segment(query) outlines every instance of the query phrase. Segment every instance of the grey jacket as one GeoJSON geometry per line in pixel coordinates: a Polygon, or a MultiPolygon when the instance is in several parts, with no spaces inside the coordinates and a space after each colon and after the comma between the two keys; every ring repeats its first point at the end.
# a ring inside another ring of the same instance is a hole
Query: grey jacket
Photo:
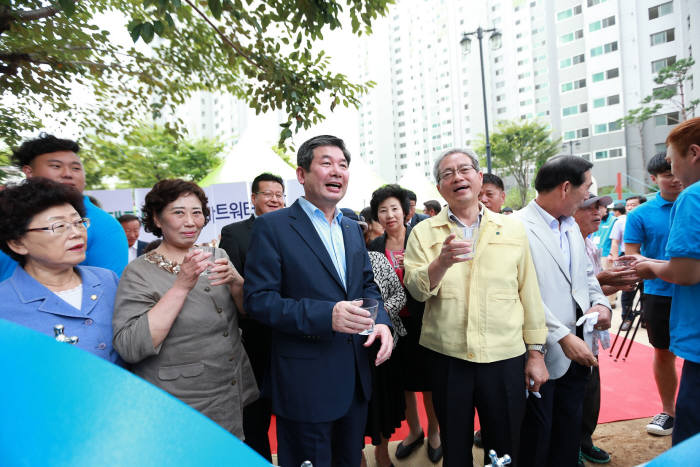
{"type": "MultiPolygon", "coordinates": [[[[113,320],[114,346],[125,361],[132,363],[132,371],[136,374],[193,407],[239,438],[243,440],[242,417],[243,407],[258,398],[258,392],[250,363],[242,345],[238,325],[236,308],[227,286],[210,286],[206,276],[201,277],[189,294],[167,337],[158,348],[153,348],[147,313],[173,285],[177,276],[158,265],[153,251],[132,261],[123,272],[116,295],[113,320]]],[[[223,250],[217,248],[215,258],[227,257],[223,250]]]]}
{"type": "MultiPolygon", "coordinates": [[[[570,333],[576,334],[576,304],[584,313],[597,303],[610,308],[609,302],[603,294],[592,267],[587,257],[583,238],[576,223],[569,235],[571,262],[571,271],[564,266],[564,258],[555,236],[536,207],[533,200],[515,215],[523,221],[527,232],[532,256],[537,274],[540,291],[545,307],[545,314],[548,333],[546,344],[547,350],[545,361],[551,379],[556,379],[564,375],[569,368],[571,360],[566,357],[558,341],[570,333]]],[[[590,348],[592,344],[592,333],[584,333],[584,339],[590,348]]]]}

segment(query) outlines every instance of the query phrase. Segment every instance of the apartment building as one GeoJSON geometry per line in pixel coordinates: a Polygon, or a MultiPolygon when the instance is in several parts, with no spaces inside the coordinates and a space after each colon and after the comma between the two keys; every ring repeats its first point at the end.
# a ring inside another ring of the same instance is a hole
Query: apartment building
{"type": "MultiPolygon", "coordinates": [[[[391,8],[386,25],[358,47],[363,78],[377,81],[377,87],[364,99],[360,112],[360,153],[386,179],[399,179],[408,168],[418,167],[428,177],[435,157],[446,148],[472,145],[485,131],[478,44],[474,37],[470,53],[466,55],[459,44],[463,33],[474,31],[477,27],[496,28],[502,35],[502,48],[492,51],[487,33],[483,43],[489,129],[502,120],[537,119],[550,126],[554,136],[563,138],[562,154],[576,154],[593,162],[598,186],[615,185],[618,172],[623,175],[623,183],[636,191],[644,191],[645,164],[655,153],[663,150],[664,137],[679,118],[677,106],[669,102],[640,131],[638,126],[623,127],[617,122],[658,86],[653,80],[659,69],[691,54],[700,47],[700,3],[696,0],[491,0],[484,2],[466,2],[458,0],[400,0],[391,8]]],[[[700,97],[700,89],[690,80],[685,87],[687,101],[700,97]]],[[[698,77],[699,63],[693,73],[698,77]]]]}

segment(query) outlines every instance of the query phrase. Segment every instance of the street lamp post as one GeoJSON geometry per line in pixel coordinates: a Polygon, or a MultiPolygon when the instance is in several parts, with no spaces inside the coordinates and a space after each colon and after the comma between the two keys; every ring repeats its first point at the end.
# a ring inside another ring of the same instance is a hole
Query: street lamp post
{"type": "Polygon", "coordinates": [[[491,45],[493,50],[499,49],[501,45],[501,34],[496,28],[484,29],[480,26],[475,31],[464,33],[460,42],[465,54],[469,54],[471,49],[471,39],[468,37],[475,34],[479,42],[479,49],[481,73],[482,85],[482,94],[484,109],[485,137],[486,147],[487,169],[487,173],[491,174],[492,168],[492,158],[488,124],[488,117],[486,93],[484,64],[482,40],[485,33],[491,33],[490,38],[491,45]]]}

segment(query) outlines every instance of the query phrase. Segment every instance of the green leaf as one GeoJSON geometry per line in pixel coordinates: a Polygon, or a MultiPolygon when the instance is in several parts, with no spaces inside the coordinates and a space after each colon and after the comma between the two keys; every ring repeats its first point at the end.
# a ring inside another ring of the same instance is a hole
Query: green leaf
{"type": "Polygon", "coordinates": [[[141,32],[141,36],[144,41],[144,42],[149,43],[151,42],[154,36],[154,28],[153,24],[149,23],[143,23],[142,25],[141,32]]]}
{"type": "Polygon", "coordinates": [[[59,5],[67,17],[71,17],[75,12],[76,7],[75,2],[75,0],[58,0],[59,5]]]}
{"type": "Polygon", "coordinates": [[[153,25],[155,33],[156,34],[160,36],[163,35],[164,29],[165,29],[163,23],[159,20],[155,21],[154,21],[153,25]]]}
{"type": "Polygon", "coordinates": [[[212,14],[216,19],[220,19],[220,18],[222,14],[222,7],[221,0],[207,0],[209,8],[212,13],[212,14]]]}
{"type": "Polygon", "coordinates": [[[139,24],[135,24],[129,28],[129,32],[133,42],[137,42],[141,34],[142,26],[143,28],[143,23],[137,23],[139,24]]]}
{"type": "Polygon", "coordinates": [[[166,12],[164,15],[164,17],[166,21],[171,28],[174,28],[175,26],[174,20],[170,14],[166,12]]]}

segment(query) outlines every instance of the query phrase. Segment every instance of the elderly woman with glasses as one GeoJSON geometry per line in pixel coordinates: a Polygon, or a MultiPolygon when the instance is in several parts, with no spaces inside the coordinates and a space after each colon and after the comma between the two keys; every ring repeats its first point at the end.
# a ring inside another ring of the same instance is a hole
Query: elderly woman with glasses
{"type": "Polygon", "coordinates": [[[77,337],[76,346],[114,363],[121,364],[121,360],[112,346],[112,314],[118,279],[114,272],[106,269],[78,265],[85,260],[89,221],[86,217],[82,195],[74,188],[36,176],[16,186],[11,186],[0,192],[0,249],[19,263],[12,276],[0,284],[0,318],[17,323],[48,335],[54,335],[54,326],[62,325],[66,336],[77,337]]]}
{"type": "Polygon", "coordinates": [[[159,246],[129,263],[122,275],[115,302],[114,327],[114,345],[136,374],[188,404],[239,438],[243,439],[242,416],[243,407],[257,398],[258,392],[252,369],[242,343],[238,325],[237,309],[241,307],[243,279],[230,262],[224,250],[217,248],[211,253],[193,247],[209,218],[208,200],[203,190],[193,182],[176,179],[160,180],[146,196],[142,210],[144,229],[163,239],[159,246]]]}

